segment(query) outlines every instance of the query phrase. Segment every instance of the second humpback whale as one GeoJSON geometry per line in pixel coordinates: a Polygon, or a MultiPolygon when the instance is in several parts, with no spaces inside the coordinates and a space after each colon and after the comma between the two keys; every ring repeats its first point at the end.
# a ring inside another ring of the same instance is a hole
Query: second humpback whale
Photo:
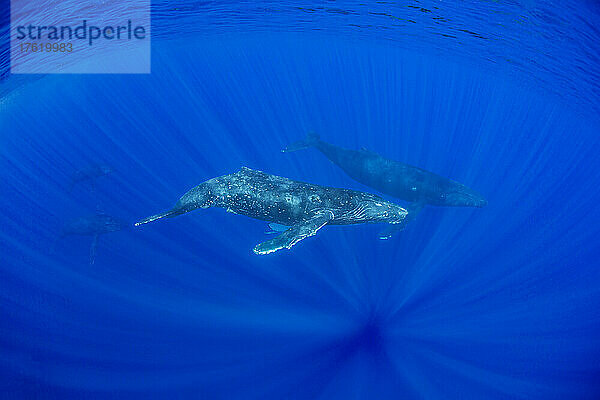
{"type": "Polygon", "coordinates": [[[95,180],[101,177],[109,174],[113,172],[112,168],[106,165],[93,164],[87,167],[79,169],[73,174],[69,188],[69,191],[72,191],[75,186],[84,182],[90,182],[93,190],[95,190],[95,180]]]}
{"type": "Polygon", "coordinates": [[[290,248],[302,239],[314,235],[325,225],[343,225],[365,223],[382,223],[399,224],[407,214],[406,210],[373,194],[351,190],[322,186],[296,181],[243,167],[240,171],[208,180],[193,188],[183,195],[171,210],[147,218],[135,224],[137,226],[166,217],[173,217],[201,208],[217,207],[224,208],[228,211],[288,227],[284,232],[272,239],[257,245],[254,249],[255,254],[268,254],[284,248],[290,248]]]}
{"type": "Polygon", "coordinates": [[[90,250],[90,264],[94,264],[99,235],[128,229],[128,224],[121,220],[106,214],[98,212],[96,214],[80,217],[69,222],[62,228],[61,238],[72,235],[94,236],[90,250]]]}
{"type": "Polygon", "coordinates": [[[365,150],[356,151],[336,146],[323,141],[314,133],[309,133],[305,140],[294,143],[281,151],[289,152],[312,147],[316,148],[330,160],[341,168],[353,179],[382,193],[407,201],[412,203],[407,207],[408,216],[403,222],[387,232],[381,238],[387,238],[396,230],[402,229],[408,221],[413,219],[424,205],[470,207],[483,207],[488,203],[479,193],[458,182],[414,166],[385,158],[376,153],[365,150]]]}

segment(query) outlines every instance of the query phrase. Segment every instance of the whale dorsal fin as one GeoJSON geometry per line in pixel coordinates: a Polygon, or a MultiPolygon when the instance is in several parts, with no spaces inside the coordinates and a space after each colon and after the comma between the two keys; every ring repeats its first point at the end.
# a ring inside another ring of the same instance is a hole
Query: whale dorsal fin
{"type": "Polygon", "coordinates": [[[275,238],[261,243],[254,248],[254,252],[257,254],[268,254],[279,250],[285,248],[289,249],[298,242],[308,237],[315,235],[319,229],[326,225],[326,224],[334,218],[334,213],[328,210],[324,210],[311,218],[294,225],[275,238]]]}
{"type": "Polygon", "coordinates": [[[236,172],[236,174],[249,175],[257,174],[258,173],[262,173],[262,171],[255,170],[251,168],[244,166],[242,166],[239,171],[236,172]]]}
{"type": "Polygon", "coordinates": [[[366,147],[361,147],[360,152],[368,155],[378,155],[378,154],[372,151],[367,149],[366,147]]]}

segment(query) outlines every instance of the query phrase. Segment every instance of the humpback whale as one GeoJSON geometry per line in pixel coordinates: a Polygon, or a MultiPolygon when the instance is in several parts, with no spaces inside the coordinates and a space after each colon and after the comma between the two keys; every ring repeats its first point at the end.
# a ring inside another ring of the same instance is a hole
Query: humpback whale
{"type": "Polygon", "coordinates": [[[99,235],[111,232],[115,232],[128,228],[128,224],[112,216],[102,213],[97,213],[92,215],[80,217],[71,221],[64,226],[62,230],[61,238],[72,235],[76,235],[93,236],[93,241],[90,250],[90,264],[94,264],[99,235]]]}
{"type": "Polygon", "coordinates": [[[171,210],[146,218],[134,225],[139,226],[162,218],[177,216],[200,208],[219,207],[233,213],[247,216],[272,223],[286,226],[285,231],[274,238],[259,244],[254,249],[255,254],[268,254],[284,248],[289,249],[300,241],[315,234],[325,225],[344,225],[366,223],[378,223],[399,224],[407,214],[406,210],[373,194],[352,190],[321,186],[293,180],[244,167],[238,172],[210,179],[193,188],[183,195],[171,210]]]}
{"type": "Polygon", "coordinates": [[[313,147],[317,149],[353,179],[382,193],[412,203],[407,207],[408,213],[402,224],[398,224],[381,236],[382,240],[388,237],[395,231],[403,229],[410,220],[414,219],[417,214],[425,205],[467,207],[484,207],[488,202],[479,193],[458,182],[414,166],[385,158],[376,153],[364,149],[359,151],[347,149],[330,144],[321,140],[318,134],[310,132],[305,139],[294,143],[281,151],[290,152],[313,147]]]}
{"type": "Polygon", "coordinates": [[[84,168],[79,169],[73,174],[71,178],[71,182],[69,187],[69,191],[72,191],[75,186],[81,183],[86,182],[90,182],[92,186],[92,189],[95,189],[95,180],[100,177],[110,174],[112,172],[112,168],[108,166],[104,165],[99,165],[95,164],[84,168]]]}

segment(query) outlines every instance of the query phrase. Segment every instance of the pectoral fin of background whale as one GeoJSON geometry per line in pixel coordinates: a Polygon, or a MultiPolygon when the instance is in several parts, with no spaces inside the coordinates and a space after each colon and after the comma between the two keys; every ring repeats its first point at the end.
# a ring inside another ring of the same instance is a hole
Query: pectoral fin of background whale
{"type": "Polygon", "coordinates": [[[329,221],[333,219],[333,213],[330,211],[324,211],[307,220],[292,226],[277,237],[259,244],[254,249],[255,254],[268,254],[279,250],[285,248],[289,249],[300,241],[308,237],[315,235],[319,229],[326,225],[329,221]]]}
{"type": "Polygon", "coordinates": [[[99,235],[97,234],[93,236],[93,241],[90,248],[90,265],[93,265],[95,261],[97,247],[98,243],[99,235]]]}
{"type": "Polygon", "coordinates": [[[395,224],[391,224],[384,229],[379,235],[379,239],[385,240],[388,239],[395,234],[404,230],[409,222],[415,219],[418,214],[426,204],[422,202],[415,202],[406,207],[407,212],[408,212],[404,219],[399,223],[395,224]]]}

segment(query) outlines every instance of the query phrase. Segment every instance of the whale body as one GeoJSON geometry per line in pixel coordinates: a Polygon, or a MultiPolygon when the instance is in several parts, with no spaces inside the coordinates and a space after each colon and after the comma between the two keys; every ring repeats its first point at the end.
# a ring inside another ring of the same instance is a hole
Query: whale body
{"type": "Polygon", "coordinates": [[[233,213],[245,215],[260,220],[289,227],[275,238],[257,245],[254,249],[255,254],[268,254],[284,248],[290,248],[302,239],[314,235],[325,225],[344,225],[366,223],[380,223],[399,224],[407,214],[406,210],[373,194],[352,190],[322,186],[293,180],[244,167],[240,171],[208,180],[193,188],[183,195],[171,210],[147,218],[135,224],[137,226],[167,217],[174,217],[200,208],[219,207],[233,213]]]}
{"type": "Polygon", "coordinates": [[[69,191],[72,191],[76,186],[86,182],[88,182],[91,184],[91,188],[95,190],[95,181],[99,178],[103,176],[107,175],[113,172],[112,168],[106,165],[93,164],[93,165],[79,169],[72,175],[71,180],[69,187],[69,191]]]}
{"type": "Polygon", "coordinates": [[[385,158],[376,153],[365,150],[351,150],[333,145],[321,140],[317,134],[311,133],[304,140],[294,143],[281,151],[290,152],[313,147],[318,150],[353,179],[384,194],[413,203],[408,206],[409,216],[404,222],[403,226],[417,214],[424,205],[461,207],[484,207],[488,201],[478,192],[458,182],[418,167],[385,158]]]}
{"type": "Polygon", "coordinates": [[[98,213],[92,215],[84,216],[74,219],[64,225],[62,229],[61,238],[74,235],[92,236],[93,240],[90,249],[90,264],[94,264],[99,237],[99,235],[128,229],[129,225],[123,221],[110,215],[98,212],[98,213]]]}

